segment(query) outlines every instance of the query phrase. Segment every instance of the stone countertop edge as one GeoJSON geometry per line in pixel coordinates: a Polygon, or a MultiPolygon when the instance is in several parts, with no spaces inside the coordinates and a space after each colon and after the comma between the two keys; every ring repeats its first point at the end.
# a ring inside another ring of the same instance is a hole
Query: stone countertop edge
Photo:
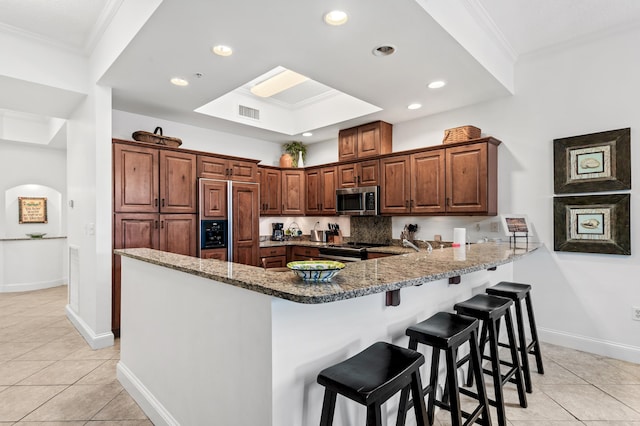
{"type": "Polygon", "coordinates": [[[464,260],[459,248],[435,249],[431,254],[425,250],[358,262],[347,263],[342,271],[329,283],[308,284],[303,282],[292,273],[267,270],[263,268],[212,259],[203,259],[149,249],[116,249],[113,253],[209,279],[218,281],[264,294],[299,303],[308,304],[326,303],[390,291],[466,274],[499,266],[511,262],[532,252],[543,246],[541,243],[530,243],[525,247],[512,248],[508,243],[486,243],[470,245],[464,248],[464,260]]]}
{"type": "Polygon", "coordinates": [[[46,237],[31,238],[33,237],[14,237],[0,238],[0,241],[23,241],[30,240],[30,241],[34,240],[38,241],[43,240],[64,239],[68,238],[65,236],[52,236],[48,237],[44,236],[46,237]]]}

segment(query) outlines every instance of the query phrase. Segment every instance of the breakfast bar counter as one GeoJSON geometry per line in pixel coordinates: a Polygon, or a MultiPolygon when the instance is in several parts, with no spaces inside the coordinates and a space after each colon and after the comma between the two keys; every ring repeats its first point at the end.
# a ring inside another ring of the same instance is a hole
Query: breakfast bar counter
{"type": "MultiPolygon", "coordinates": [[[[357,353],[378,340],[407,346],[406,328],[440,311],[450,311],[454,304],[500,281],[513,279],[513,262],[534,253],[541,246],[536,244],[515,248],[508,244],[484,243],[458,248],[437,248],[430,253],[424,250],[349,264],[328,284],[304,284],[292,272],[276,272],[234,263],[194,258],[146,249],[127,249],[115,251],[122,256],[121,358],[117,368],[119,380],[156,425],[186,425],[217,424],[224,425],[303,426],[319,424],[324,389],[315,382],[318,372],[357,353]],[[385,293],[400,289],[402,299],[398,306],[387,306],[385,293]],[[460,284],[450,284],[448,278],[461,275],[460,284]]],[[[364,424],[366,413],[357,406],[339,398],[334,426],[364,424]]],[[[397,400],[392,399],[384,406],[391,423],[397,409],[397,400]]]]}

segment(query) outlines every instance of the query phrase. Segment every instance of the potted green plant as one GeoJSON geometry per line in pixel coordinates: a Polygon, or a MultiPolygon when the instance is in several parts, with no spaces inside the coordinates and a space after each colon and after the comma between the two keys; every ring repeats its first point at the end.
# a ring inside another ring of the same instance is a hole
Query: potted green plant
{"type": "Polygon", "coordinates": [[[303,167],[303,164],[306,159],[306,154],[307,148],[302,142],[298,141],[294,141],[287,143],[283,144],[283,151],[291,156],[294,167],[303,167]]]}

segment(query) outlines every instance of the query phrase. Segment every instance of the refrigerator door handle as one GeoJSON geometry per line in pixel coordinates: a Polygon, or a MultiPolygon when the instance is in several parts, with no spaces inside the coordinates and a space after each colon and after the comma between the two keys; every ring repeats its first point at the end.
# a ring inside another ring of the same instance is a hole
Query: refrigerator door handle
{"type": "Polygon", "coordinates": [[[233,253],[233,224],[234,220],[233,211],[233,188],[232,181],[227,181],[227,224],[228,222],[227,231],[227,262],[234,262],[233,253]]]}

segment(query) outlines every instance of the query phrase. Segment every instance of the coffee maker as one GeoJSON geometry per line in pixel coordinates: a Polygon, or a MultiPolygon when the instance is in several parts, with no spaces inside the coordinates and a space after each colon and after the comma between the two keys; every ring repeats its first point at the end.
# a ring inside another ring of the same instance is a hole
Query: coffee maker
{"type": "Polygon", "coordinates": [[[283,223],[272,223],[272,233],[271,240],[276,241],[280,241],[284,240],[284,236],[283,223]]]}

